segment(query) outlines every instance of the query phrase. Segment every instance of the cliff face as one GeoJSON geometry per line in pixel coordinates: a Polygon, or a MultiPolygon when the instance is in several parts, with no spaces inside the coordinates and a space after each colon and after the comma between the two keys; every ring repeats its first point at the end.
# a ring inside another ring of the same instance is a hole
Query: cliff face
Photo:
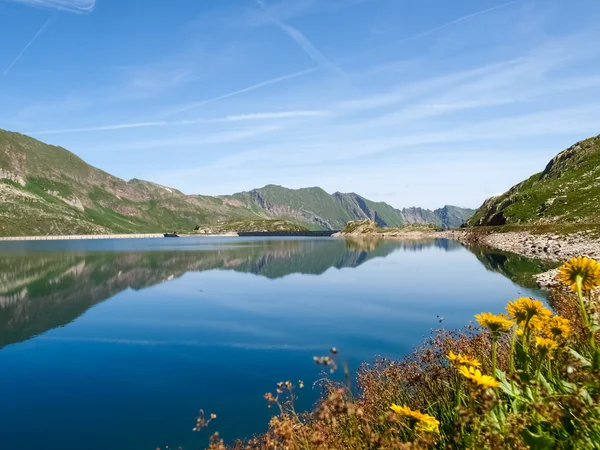
{"type": "Polygon", "coordinates": [[[514,186],[502,195],[486,200],[469,221],[467,225],[478,226],[490,226],[510,224],[543,224],[584,223],[594,224],[600,222],[600,210],[598,206],[600,199],[600,135],[577,143],[559,154],[550,161],[543,171],[514,186]]]}
{"type": "Polygon", "coordinates": [[[381,227],[397,227],[413,224],[430,224],[445,228],[453,228],[461,225],[476,211],[472,209],[447,206],[433,211],[427,209],[416,207],[397,209],[384,202],[375,202],[354,193],[346,193],[336,192],[331,195],[320,188],[309,188],[295,190],[273,185],[269,185],[262,188],[232,195],[233,198],[245,204],[253,211],[262,211],[271,216],[307,223],[314,229],[341,229],[350,221],[370,220],[376,223],[381,227]]]}

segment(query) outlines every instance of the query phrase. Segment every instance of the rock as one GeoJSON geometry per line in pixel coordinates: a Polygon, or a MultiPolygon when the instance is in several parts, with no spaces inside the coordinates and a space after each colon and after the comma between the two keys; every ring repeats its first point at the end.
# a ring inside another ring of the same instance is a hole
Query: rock
{"type": "Polygon", "coordinates": [[[26,184],[25,180],[19,175],[0,168],[0,179],[7,179],[16,183],[22,186],[25,186],[26,184]]]}
{"type": "Polygon", "coordinates": [[[561,283],[556,279],[559,272],[558,269],[553,269],[546,272],[539,274],[535,276],[537,284],[541,288],[545,289],[549,289],[557,286],[561,283]]]}

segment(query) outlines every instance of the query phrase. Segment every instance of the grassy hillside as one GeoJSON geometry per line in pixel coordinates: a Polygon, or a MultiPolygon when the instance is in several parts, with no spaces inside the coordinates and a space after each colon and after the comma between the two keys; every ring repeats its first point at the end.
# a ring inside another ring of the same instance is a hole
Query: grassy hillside
{"type": "Polygon", "coordinates": [[[540,225],[569,224],[600,224],[600,135],[580,142],[560,153],[550,161],[543,171],[514,186],[504,194],[487,200],[469,221],[468,225],[479,226],[494,226],[510,224],[540,225]]]}
{"type": "MultiPolygon", "coordinates": [[[[198,195],[187,195],[175,189],[139,179],[124,181],[92,166],[63,148],[45,144],[22,134],[0,130],[0,235],[90,234],[163,232],[168,230],[191,231],[197,226],[208,228],[226,223],[240,225],[274,219],[290,222],[285,226],[313,229],[341,229],[350,220],[373,219],[382,226],[398,226],[408,223],[422,223],[433,222],[439,225],[443,220],[437,212],[415,209],[419,213],[407,214],[384,203],[373,202],[355,194],[330,194],[317,187],[294,190],[274,185],[232,195],[215,197],[198,195]]],[[[459,226],[462,221],[448,226],[459,226]]]]}
{"type": "Polygon", "coordinates": [[[279,217],[291,221],[305,224],[312,229],[342,229],[349,221],[364,220],[371,220],[383,227],[397,227],[413,224],[431,224],[446,228],[458,227],[471,217],[475,210],[451,206],[447,206],[433,211],[421,208],[413,208],[397,209],[384,202],[374,202],[354,193],[343,193],[337,192],[332,195],[317,187],[294,190],[274,185],[269,185],[262,188],[236,194],[230,197],[223,197],[240,201],[250,209],[257,212],[263,212],[272,217],[279,217]]]}
{"type": "Polygon", "coordinates": [[[252,209],[258,211],[265,211],[268,215],[308,224],[310,229],[338,229],[350,220],[350,215],[332,196],[319,187],[306,188],[295,190],[275,185],[268,185],[262,188],[235,194],[231,197],[242,202],[252,209]]]}

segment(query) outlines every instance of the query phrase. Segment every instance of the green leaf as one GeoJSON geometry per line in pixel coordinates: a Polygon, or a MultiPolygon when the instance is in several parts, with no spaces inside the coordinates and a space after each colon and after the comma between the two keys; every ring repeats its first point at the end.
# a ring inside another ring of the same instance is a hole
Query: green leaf
{"type": "Polygon", "coordinates": [[[586,358],[573,349],[569,349],[569,353],[579,361],[581,362],[584,367],[591,367],[592,365],[591,361],[590,361],[586,358]]]}
{"type": "Polygon", "coordinates": [[[522,392],[516,385],[514,382],[507,380],[506,375],[502,370],[496,369],[496,377],[500,383],[500,389],[511,398],[517,398],[521,397],[522,392]]]}
{"type": "Polygon", "coordinates": [[[523,433],[523,439],[528,445],[531,450],[550,450],[555,448],[555,441],[552,437],[542,433],[538,434],[533,433],[529,430],[525,430],[523,433]]]}

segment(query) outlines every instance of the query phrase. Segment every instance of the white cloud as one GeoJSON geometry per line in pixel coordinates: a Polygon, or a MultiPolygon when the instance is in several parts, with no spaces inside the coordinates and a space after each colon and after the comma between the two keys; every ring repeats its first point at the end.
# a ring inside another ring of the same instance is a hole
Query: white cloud
{"type": "Polygon", "coordinates": [[[78,133],[104,131],[109,131],[139,128],[150,128],[172,126],[181,126],[198,124],[239,122],[248,121],[271,120],[308,117],[321,117],[327,115],[328,111],[316,110],[299,110],[295,111],[287,111],[273,112],[253,113],[227,116],[222,118],[210,119],[201,119],[203,118],[174,121],[157,121],[126,123],[76,128],[47,130],[28,132],[26,134],[34,136],[78,133]]]}
{"type": "Polygon", "coordinates": [[[103,151],[141,151],[160,148],[176,149],[189,148],[197,148],[210,145],[231,143],[241,141],[246,141],[256,137],[274,132],[280,130],[281,126],[270,125],[268,126],[231,130],[224,130],[210,134],[201,133],[177,136],[168,136],[158,139],[148,139],[128,141],[121,141],[117,144],[102,148],[103,151]]]}
{"type": "MultiPolygon", "coordinates": [[[[81,14],[92,12],[95,6],[95,0],[8,0],[26,5],[58,10],[81,14]]],[[[36,33],[7,68],[4,72],[5,76],[13,68],[30,47],[47,29],[54,19],[54,15],[48,19],[36,33]]]]}
{"type": "Polygon", "coordinates": [[[26,5],[47,8],[82,14],[83,13],[89,13],[93,11],[95,7],[96,0],[8,0],[14,2],[21,3],[26,5]]]}

